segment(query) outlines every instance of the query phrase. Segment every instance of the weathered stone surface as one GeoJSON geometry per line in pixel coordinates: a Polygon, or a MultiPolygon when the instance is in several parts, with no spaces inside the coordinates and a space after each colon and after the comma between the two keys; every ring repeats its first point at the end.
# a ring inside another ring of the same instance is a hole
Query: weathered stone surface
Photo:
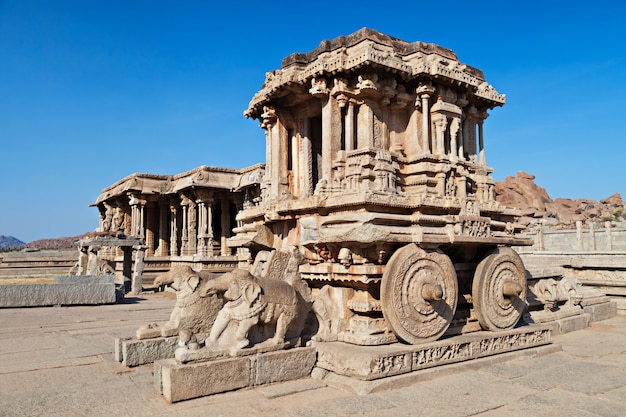
{"type": "Polygon", "coordinates": [[[254,369],[254,385],[260,385],[283,381],[293,380],[308,377],[316,361],[316,351],[312,348],[301,348],[285,351],[270,352],[266,354],[258,355],[253,358],[252,365],[254,369]]]}
{"type": "Polygon", "coordinates": [[[2,285],[0,293],[0,307],[31,307],[38,306],[71,305],[108,304],[116,302],[116,293],[114,281],[114,276],[82,277],[77,276],[73,277],[60,277],[55,284],[36,284],[2,285]]]}
{"type": "Polygon", "coordinates": [[[549,328],[545,326],[531,326],[500,332],[480,332],[454,337],[440,341],[414,346],[396,344],[384,346],[355,346],[336,342],[322,343],[317,344],[318,360],[316,366],[338,374],[364,380],[370,380],[388,377],[446,364],[454,363],[551,343],[551,334],[549,328]]]}
{"type": "Polygon", "coordinates": [[[178,343],[178,337],[173,337],[146,339],[141,340],[133,339],[124,340],[118,338],[115,342],[116,346],[115,353],[117,361],[122,362],[124,366],[132,367],[155,362],[155,361],[174,357],[174,353],[178,343]]]}
{"type": "Polygon", "coordinates": [[[249,356],[181,364],[172,359],[155,362],[154,370],[156,389],[170,402],[175,402],[256,385],[285,381],[302,378],[309,375],[314,364],[315,358],[315,350],[310,347],[305,347],[273,352],[249,356]]]}
{"type": "Polygon", "coordinates": [[[154,372],[160,374],[161,387],[157,387],[168,402],[176,402],[242,388],[250,385],[251,371],[249,358],[233,358],[223,360],[193,363],[182,365],[178,364],[173,360],[165,360],[157,365],[154,372]]]}
{"type": "Polygon", "coordinates": [[[617,303],[614,301],[607,301],[605,302],[591,305],[587,305],[583,307],[583,311],[591,315],[591,319],[593,322],[605,320],[616,316],[617,312],[617,303]]]}
{"type": "Polygon", "coordinates": [[[553,322],[553,330],[554,334],[560,334],[567,333],[583,329],[590,326],[592,322],[592,316],[586,312],[582,314],[578,315],[559,319],[553,322]]]}

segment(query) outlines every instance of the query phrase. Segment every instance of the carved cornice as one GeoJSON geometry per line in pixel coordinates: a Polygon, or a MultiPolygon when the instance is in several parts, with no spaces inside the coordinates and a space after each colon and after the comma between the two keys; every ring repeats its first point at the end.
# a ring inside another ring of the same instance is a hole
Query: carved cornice
{"type": "Polygon", "coordinates": [[[259,183],[263,175],[257,172],[264,172],[264,164],[256,164],[245,168],[236,169],[206,166],[201,166],[173,176],[167,175],[148,174],[134,173],[105,188],[92,206],[123,196],[130,192],[141,194],[159,194],[163,195],[175,194],[181,190],[198,187],[210,188],[220,190],[232,190],[241,188],[245,186],[252,186],[259,183]]]}

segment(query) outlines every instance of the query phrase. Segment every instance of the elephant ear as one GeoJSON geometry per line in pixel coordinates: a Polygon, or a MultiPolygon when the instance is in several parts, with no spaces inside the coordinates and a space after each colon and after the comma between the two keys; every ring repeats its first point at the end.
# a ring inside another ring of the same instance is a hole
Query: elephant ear
{"type": "Polygon", "coordinates": [[[250,282],[244,285],[243,295],[244,299],[249,306],[253,305],[256,300],[260,297],[261,293],[261,288],[258,284],[253,282],[250,282]]]}
{"type": "Polygon", "coordinates": [[[200,277],[196,274],[192,274],[188,277],[187,282],[188,286],[194,291],[196,290],[198,286],[200,281],[200,277]]]}

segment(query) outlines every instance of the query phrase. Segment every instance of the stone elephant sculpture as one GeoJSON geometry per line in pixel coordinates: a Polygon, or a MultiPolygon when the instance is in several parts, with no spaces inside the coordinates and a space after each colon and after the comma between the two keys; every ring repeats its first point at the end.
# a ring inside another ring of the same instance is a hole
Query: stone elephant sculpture
{"type": "Polygon", "coordinates": [[[140,327],[136,335],[138,339],[161,337],[179,336],[179,344],[196,343],[196,334],[206,338],[209,333],[215,319],[223,303],[219,298],[209,296],[201,290],[205,285],[213,280],[217,275],[207,271],[194,271],[190,266],[176,266],[166,273],[158,276],[153,283],[157,286],[167,285],[176,292],[176,303],[170,315],[169,321],[161,325],[155,323],[140,327]]]}
{"type": "Polygon", "coordinates": [[[306,317],[306,306],[300,294],[295,288],[285,281],[269,278],[262,278],[254,276],[247,270],[237,269],[207,283],[201,290],[203,297],[215,294],[222,298],[225,303],[217,315],[209,336],[206,341],[206,346],[221,346],[236,350],[244,348],[255,342],[260,342],[259,346],[287,347],[286,338],[289,344],[295,345],[302,332],[306,317]],[[261,327],[265,327],[265,331],[259,331],[261,327]],[[253,337],[250,337],[253,329],[255,330],[253,337]]]}

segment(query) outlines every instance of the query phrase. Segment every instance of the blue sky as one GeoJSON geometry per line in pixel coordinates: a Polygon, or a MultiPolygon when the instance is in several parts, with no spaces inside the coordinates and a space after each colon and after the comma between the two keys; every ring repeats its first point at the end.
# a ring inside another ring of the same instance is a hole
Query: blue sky
{"type": "Polygon", "coordinates": [[[626,1],[515,1],[378,2],[358,1],[272,2],[232,1],[216,7],[205,1],[62,1],[0,0],[0,234],[13,236],[24,241],[81,234],[98,226],[98,210],[90,207],[103,188],[134,172],[176,174],[204,164],[237,168],[264,161],[264,136],[256,121],[246,120],[242,114],[254,93],[261,87],[266,72],[280,67],[281,60],[290,53],[311,51],[322,41],[369,27],[407,41],[429,41],[454,50],[461,62],[480,68],[490,84],[508,97],[506,106],[494,109],[485,125],[486,156],[497,181],[522,169],[537,176],[535,181],[553,197],[603,199],[618,191],[626,198],[624,167],[626,152],[626,1]]]}

